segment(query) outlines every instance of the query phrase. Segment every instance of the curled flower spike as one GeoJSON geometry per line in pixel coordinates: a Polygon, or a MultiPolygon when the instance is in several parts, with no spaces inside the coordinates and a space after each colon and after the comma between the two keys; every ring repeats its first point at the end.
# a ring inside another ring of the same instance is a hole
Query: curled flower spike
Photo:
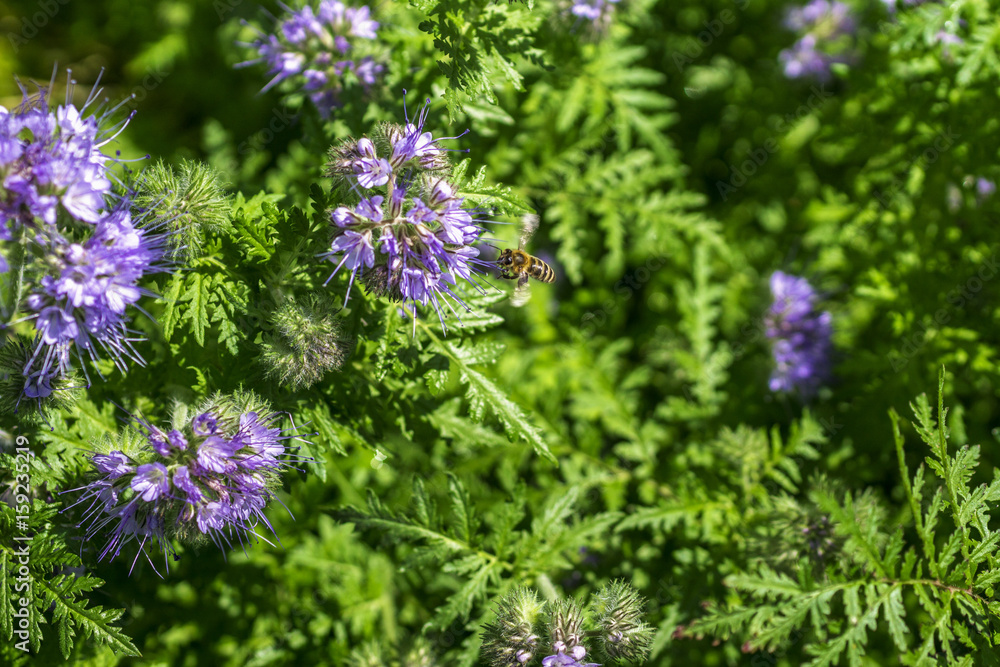
{"type": "Polygon", "coordinates": [[[553,654],[543,659],[542,663],[543,667],[601,667],[595,663],[581,663],[588,653],[582,642],[584,637],[583,622],[583,611],[575,601],[563,599],[555,602],[549,612],[549,636],[553,654]]]}
{"type": "Polygon", "coordinates": [[[230,399],[214,399],[195,418],[177,428],[166,432],[138,419],[142,432],[128,431],[108,454],[95,454],[91,461],[97,476],[85,487],[76,505],[87,504],[82,524],[88,524],[87,541],[105,536],[99,559],[118,557],[123,548],[134,542],[137,546],[133,567],[141,553],[154,566],[147,549],[156,543],[163,552],[165,568],[169,569],[167,554],[175,554],[171,542],[173,538],[189,541],[208,538],[221,549],[232,548],[234,540],[244,547],[252,540],[264,539],[256,530],[259,523],[274,531],[263,512],[280,480],[281,471],[304,459],[293,456],[284,442],[292,438],[275,425],[281,415],[272,413],[251,394],[230,399]]]}
{"type": "Polygon", "coordinates": [[[390,295],[398,301],[409,302],[414,319],[417,305],[432,306],[445,330],[443,304],[455,312],[450,300],[465,306],[454,290],[460,279],[481,290],[474,275],[491,264],[478,259],[479,251],[475,246],[485,231],[478,211],[467,207],[445,175],[447,167],[446,149],[425,128],[427,109],[425,105],[413,123],[381,126],[374,139],[349,140],[332,150],[328,173],[353,188],[365,190],[359,203],[352,207],[340,206],[331,212],[334,234],[330,251],[321,256],[336,264],[330,279],[344,267],[351,272],[345,306],[355,279],[358,275],[377,293],[390,295]]]}
{"type": "Polygon", "coordinates": [[[783,50],[778,57],[788,78],[813,78],[821,82],[829,81],[831,74],[831,66],[835,63],[848,63],[854,59],[850,48],[857,28],[857,23],[848,5],[838,0],[811,0],[806,6],[789,9],[784,22],[787,28],[799,33],[800,37],[791,48],[783,50]]]}
{"type": "Polygon", "coordinates": [[[542,615],[544,606],[533,590],[522,587],[516,587],[497,602],[495,621],[484,626],[482,650],[484,657],[492,667],[517,667],[531,662],[540,643],[540,638],[535,632],[535,627],[542,615]]]}
{"type": "Polygon", "coordinates": [[[591,600],[590,622],[599,629],[587,631],[585,627],[585,615],[580,605],[573,599],[557,599],[548,603],[540,603],[533,590],[517,586],[497,601],[496,620],[483,627],[482,655],[492,667],[518,667],[532,663],[537,653],[549,653],[542,661],[542,667],[602,667],[599,663],[583,662],[589,653],[583,641],[596,640],[605,657],[613,661],[641,661],[647,657],[654,631],[643,619],[646,601],[629,585],[618,580],[605,585],[591,600]],[[547,622],[547,638],[543,641],[535,632],[536,624],[544,618],[547,622]]]}
{"type": "Polygon", "coordinates": [[[308,5],[299,10],[294,10],[282,4],[285,13],[277,22],[274,35],[257,30],[257,37],[251,42],[237,42],[242,46],[256,50],[258,57],[236,64],[241,67],[262,63],[267,65],[271,80],[262,88],[262,93],[286,80],[295,81],[302,92],[306,93],[324,118],[328,117],[334,108],[340,106],[339,100],[347,72],[351,74],[366,90],[374,86],[385,67],[371,55],[355,56],[354,52],[364,40],[375,40],[380,23],[373,20],[368,5],[356,8],[348,7],[338,0],[321,0],[316,8],[308,5]]]}
{"type": "Polygon", "coordinates": [[[6,341],[0,348],[0,414],[17,414],[22,421],[33,420],[46,421],[45,415],[50,410],[70,407],[83,385],[82,379],[72,373],[64,376],[46,375],[39,370],[30,370],[30,362],[34,353],[35,346],[32,340],[23,335],[6,341]]]}
{"type": "Polygon", "coordinates": [[[770,286],[774,301],[765,318],[767,337],[772,340],[775,368],[770,380],[770,390],[786,392],[798,391],[807,396],[814,394],[830,375],[832,320],[830,312],[818,312],[815,307],[816,293],[806,279],[779,272],[773,274],[770,280],[770,286]]]}
{"type": "Polygon", "coordinates": [[[592,615],[600,629],[599,642],[602,653],[611,660],[633,662],[643,659],[648,654],[654,633],[653,629],[643,620],[646,601],[632,586],[622,581],[614,581],[607,584],[593,596],[591,605],[592,615]]]}
{"type": "Polygon", "coordinates": [[[334,316],[336,310],[323,299],[315,295],[310,299],[299,303],[290,297],[267,318],[272,330],[261,345],[262,353],[260,360],[265,367],[267,376],[295,389],[306,388],[321,380],[327,372],[341,367],[352,348],[351,340],[342,332],[341,321],[334,316]]]}

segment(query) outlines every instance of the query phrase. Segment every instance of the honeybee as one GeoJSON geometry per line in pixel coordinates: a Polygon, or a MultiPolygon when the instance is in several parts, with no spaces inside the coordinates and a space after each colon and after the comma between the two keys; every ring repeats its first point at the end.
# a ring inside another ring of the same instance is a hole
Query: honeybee
{"type": "Polygon", "coordinates": [[[551,283],[555,281],[555,271],[546,263],[522,250],[537,228],[540,220],[537,215],[527,214],[522,219],[522,227],[518,249],[504,249],[500,254],[496,263],[500,271],[500,278],[517,279],[517,284],[511,300],[512,305],[519,307],[526,303],[530,295],[529,278],[534,278],[542,282],[551,283]]]}

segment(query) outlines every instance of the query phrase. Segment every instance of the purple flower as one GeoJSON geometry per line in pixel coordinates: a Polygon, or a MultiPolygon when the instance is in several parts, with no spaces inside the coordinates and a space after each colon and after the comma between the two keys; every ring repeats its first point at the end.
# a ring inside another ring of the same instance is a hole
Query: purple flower
{"type": "Polygon", "coordinates": [[[169,489],[169,478],[166,467],[160,463],[152,463],[139,466],[135,475],[131,481],[131,487],[145,502],[151,502],[168,493],[169,489]]]}
{"type": "Polygon", "coordinates": [[[378,78],[385,70],[385,66],[377,61],[371,56],[365,56],[358,62],[354,68],[354,72],[363,85],[367,88],[374,86],[377,82],[378,78]]]}
{"type": "Polygon", "coordinates": [[[582,646],[577,645],[574,649],[581,649],[578,653],[578,657],[561,652],[545,657],[542,662],[542,667],[602,667],[597,663],[581,663],[580,661],[585,657],[586,653],[582,646]]]}
{"type": "Polygon", "coordinates": [[[262,63],[266,65],[272,78],[263,88],[262,93],[286,80],[293,80],[301,91],[306,92],[323,117],[327,117],[339,103],[340,94],[344,87],[344,74],[352,71],[365,90],[376,84],[378,75],[385,69],[369,54],[356,59],[340,60],[332,56],[349,54],[365,41],[376,39],[379,23],[373,20],[369,7],[349,8],[337,0],[321,0],[315,10],[308,5],[299,10],[286,9],[286,14],[279,20],[273,35],[257,30],[257,36],[252,42],[239,44],[257,51],[256,57],[238,64],[241,67],[262,63]]]}
{"type": "Polygon", "coordinates": [[[30,95],[22,88],[24,103],[14,111],[0,108],[0,193],[0,240],[11,240],[13,232],[24,226],[55,225],[61,212],[68,219],[85,225],[99,222],[112,199],[111,184],[107,172],[107,163],[113,160],[102,153],[102,148],[114,139],[131,117],[111,129],[108,120],[115,110],[105,110],[100,103],[88,116],[82,115],[96,99],[100,91],[96,85],[81,110],[69,103],[51,110],[48,97],[30,95]]]}
{"type": "Polygon", "coordinates": [[[196,523],[198,528],[202,533],[219,532],[223,530],[229,517],[229,508],[224,504],[217,501],[202,504],[198,507],[196,523]]]}
{"type": "Polygon", "coordinates": [[[946,46],[953,45],[964,44],[964,40],[956,34],[942,30],[935,33],[933,40],[935,42],[946,46]]]}
{"type": "Polygon", "coordinates": [[[994,182],[980,176],[976,181],[976,191],[979,196],[983,197],[987,197],[996,192],[996,185],[994,182]]]}
{"type": "Polygon", "coordinates": [[[185,465],[181,465],[174,470],[173,479],[174,486],[185,494],[188,502],[193,504],[198,503],[203,496],[202,492],[198,485],[192,480],[189,468],[185,465]]]}
{"type": "Polygon", "coordinates": [[[620,0],[573,0],[570,10],[571,14],[579,18],[588,20],[595,24],[605,23],[610,20],[610,15],[614,7],[620,0]]]}
{"type": "Polygon", "coordinates": [[[790,392],[797,391],[806,396],[812,395],[828,379],[830,372],[832,321],[830,312],[817,312],[815,304],[816,298],[814,290],[805,279],[789,275],[779,271],[771,275],[770,286],[774,301],[765,318],[766,334],[772,343],[775,366],[769,385],[772,391],[790,392]]]}
{"type": "Polygon", "coordinates": [[[282,470],[299,458],[290,456],[284,442],[294,436],[284,435],[276,423],[278,415],[253,409],[234,413],[231,406],[224,411],[225,419],[215,417],[215,411],[198,414],[184,429],[166,432],[139,420],[150,446],[140,457],[147,461],[137,466],[120,451],[94,455],[92,460],[97,476],[87,487],[77,504],[88,503],[83,520],[89,524],[88,541],[110,527],[110,534],[99,555],[100,559],[117,556],[124,546],[134,541],[138,546],[136,560],[141,552],[149,560],[147,546],[157,542],[165,556],[173,551],[169,541],[175,537],[183,538],[196,531],[209,537],[220,547],[230,547],[234,537],[241,545],[259,537],[255,531],[257,524],[270,525],[263,513],[282,470]],[[213,434],[204,434],[206,422],[211,422],[213,434]],[[169,443],[165,448],[154,443],[169,443]]]}
{"type": "Polygon", "coordinates": [[[785,76],[792,79],[812,77],[822,82],[828,81],[831,76],[830,65],[838,60],[817,49],[817,41],[815,35],[807,34],[796,42],[790,49],[786,49],[780,52],[779,59],[783,66],[785,76]]]}
{"type": "Polygon", "coordinates": [[[26,307],[39,335],[36,349],[25,370],[25,374],[38,370],[44,375],[63,375],[69,370],[73,348],[82,365],[84,355],[95,361],[101,352],[106,353],[123,373],[127,370],[127,360],[144,363],[131,344],[141,338],[127,327],[129,320],[126,310],[148,291],[138,287],[139,281],[151,273],[167,270],[164,258],[165,235],[153,229],[143,229],[133,221],[126,205],[121,205],[98,220],[89,239],[83,243],[68,243],[56,230],[41,230],[36,237],[45,237],[46,273],[39,278],[26,300],[26,307]]]}
{"type": "Polygon", "coordinates": [[[233,438],[233,442],[248,450],[241,458],[238,464],[243,470],[254,471],[262,467],[269,467],[284,451],[284,446],[281,442],[281,429],[264,420],[255,412],[249,412],[240,416],[239,429],[233,438]]]}
{"type": "Polygon", "coordinates": [[[113,451],[106,455],[100,454],[94,455],[92,460],[98,471],[106,475],[109,480],[114,480],[123,475],[133,471],[130,459],[120,451],[113,451]]]}
{"type": "Polygon", "coordinates": [[[354,207],[341,206],[330,212],[335,228],[330,251],[320,255],[336,265],[327,282],[345,265],[351,273],[345,305],[356,277],[360,274],[366,281],[369,275],[378,283],[380,291],[399,301],[410,301],[413,316],[417,305],[433,307],[444,329],[443,306],[453,309],[449,300],[464,305],[454,289],[460,279],[481,290],[474,276],[489,264],[478,259],[479,251],[475,246],[485,231],[480,212],[469,207],[446,179],[433,175],[447,168],[446,151],[440,144],[445,138],[436,138],[426,129],[427,109],[426,104],[413,122],[381,128],[377,143],[387,155],[377,155],[376,143],[367,138],[346,142],[334,150],[331,173],[367,190],[385,187],[385,194],[362,193],[362,200],[354,207]]]}
{"type": "Polygon", "coordinates": [[[368,189],[387,184],[393,168],[385,158],[364,158],[355,162],[355,172],[357,175],[359,185],[368,189]]]}
{"type": "Polygon", "coordinates": [[[848,5],[837,0],[811,0],[806,6],[788,9],[784,23],[786,27],[799,33],[800,37],[791,48],[781,51],[779,59],[788,78],[813,78],[823,83],[831,78],[831,64],[849,62],[854,58],[850,46],[857,28],[857,23],[848,5]]]}
{"type": "Polygon", "coordinates": [[[573,0],[573,5],[570,9],[570,14],[594,21],[598,21],[605,12],[611,11],[613,5],[617,4],[620,0],[573,0]]]}
{"type": "Polygon", "coordinates": [[[183,433],[177,430],[171,430],[167,435],[168,441],[172,447],[178,450],[186,450],[188,443],[183,433]]]}
{"type": "Polygon", "coordinates": [[[202,413],[195,417],[192,423],[192,429],[196,436],[205,436],[214,434],[217,428],[218,420],[215,416],[209,413],[202,413]]]}
{"type": "Polygon", "coordinates": [[[784,24],[788,28],[795,31],[814,31],[827,38],[843,35],[853,34],[856,29],[856,23],[848,5],[837,0],[812,0],[802,8],[792,8],[787,12],[784,24]]]}
{"type": "Polygon", "coordinates": [[[160,430],[154,428],[151,431],[147,438],[147,439],[154,451],[163,456],[168,456],[171,446],[166,434],[160,430]]]}
{"type": "Polygon", "coordinates": [[[234,470],[237,462],[230,460],[239,447],[239,443],[234,443],[217,436],[213,435],[205,439],[199,447],[196,461],[198,469],[208,472],[224,473],[234,470]]]}

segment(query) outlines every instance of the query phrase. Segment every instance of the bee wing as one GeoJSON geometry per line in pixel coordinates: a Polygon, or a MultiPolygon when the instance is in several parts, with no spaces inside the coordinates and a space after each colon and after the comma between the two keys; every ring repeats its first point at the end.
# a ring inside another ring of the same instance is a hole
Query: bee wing
{"type": "Polygon", "coordinates": [[[475,246],[480,249],[479,259],[487,263],[495,264],[499,257],[500,251],[497,247],[491,244],[483,242],[475,246]]]}
{"type": "Polygon", "coordinates": [[[537,229],[539,224],[539,216],[535,214],[525,214],[522,218],[522,222],[521,233],[519,243],[519,249],[523,249],[526,245],[537,229]]]}
{"type": "Polygon", "coordinates": [[[526,304],[530,297],[530,289],[529,276],[526,274],[522,274],[518,280],[517,285],[511,298],[511,304],[516,307],[520,307],[526,304]]]}

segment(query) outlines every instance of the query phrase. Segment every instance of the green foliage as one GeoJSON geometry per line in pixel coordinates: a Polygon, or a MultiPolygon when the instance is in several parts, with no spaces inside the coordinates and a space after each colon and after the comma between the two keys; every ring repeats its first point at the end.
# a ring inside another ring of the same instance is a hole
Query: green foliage
{"type": "Polygon", "coordinates": [[[528,582],[567,568],[570,564],[563,555],[569,546],[580,544],[605,531],[620,517],[617,513],[605,512],[574,521],[569,520],[580,498],[579,488],[571,488],[561,497],[551,501],[531,516],[530,528],[516,529],[528,515],[525,488],[517,488],[512,498],[492,510],[489,523],[479,520],[465,485],[455,476],[447,475],[448,514],[442,517],[424,483],[418,478],[413,481],[412,516],[393,512],[373,494],[369,492],[367,512],[355,509],[339,513],[339,518],[378,532],[387,543],[414,543],[402,566],[407,569],[418,567],[422,570],[434,567],[451,574],[455,582],[448,604],[438,609],[428,623],[431,628],[446,629],[455,621],[466,622],[474,604],[485,599],[490,591],[504,590],[514,582],[528,582]]]}
{"type": "MultiPolygon", "coordinates": [[[[151,664],[484,665],[484,629],[502,620],[492,601],[530,598],[542,607],[534,634],[545,635],[545,611],[558,600],[576,600],[589,622],[631,624],[620,604],[643,597],[642,625],[629,626],[656,665],[996,664],[997,427],[1000,333],[997,197],[977,188],[978,178],[998,182],[996,105],[1000,80],[996,12],[982,0],[896,6],[855,2],[858,56],[822,84],[785,78],[778,55],[798,38],[780,22],[788,0],[755,2],[623,0],[596,30],[571,16],[568,1],[419,0],[371,5],[380,36],[369,45],[387,66],[379,84],[322,119],[304,95],[269,89],[264,65],[232,69],[248,52],[233,43],[284,10],[274,2],[167,0],[70,3],[0,0],[0,106],[15,109],[22,98],[12,79],[48,81],[53,61],[72,69],[80,104],[103,66],[104,97],[138,113],[106,152],[140,159],[119,177],[140,187],[136,211],[175,229],[175,272],[154,276],[131,324],[144,365],[84,364],[42,402],[23,399],[23,362],[34,352],[34,322],[19,310],[31,273],[0,272],[0,307],[6,339],[0,350],[0,631],[2,664],[127,664],[136,653],[151,664]],[[165,425],[177,408],[250,389],[298,429],[299,469],[286,472],[266,515],[280,541],[247,549],[181,543],[169,576],[160,580],[142,560],[98,561],[101,540],[86,542],[67,509],[89,477],[88,455],[109,445],[131,413],[165,425]],[[330,179],[331,147],[404,121],[403,89],[410,118],[429,97],[426,130],[463,155],[447,173],[490,224],[480,260],[518,244],[518,221],[529,212],[542,221],[526,250],[552,265],[558,280],[535,284],[524,308],[511,308],[509,284],[489,276],[443,319],[410,319],[377,271],[350,280],[319,255],[331,249],[331,209],[359,201],[349,179],[330,179]],[[834,321],[834,378],[810,401],[769,391],[768,278],[776,269],[808,277],[834,321]],[[32,535],[31,654],[14,648],[13,550],[20,534],[32,535]],[[16,437],[32,451],[29,529],[16,527],[16,437]],[[915,400],[913,429],[895,414],[946,368],[934,403],[915,400]]],[[[588,660],[632,659],[604,638],[588,637],[588,660]]],[[[9,264],[19,267],[27,242],[24,233],[3,245],[9,264]]],[[[67,95],[64,77],[56,77],[54,101],[67,95]]]]}
{"type": "Polygon", "coordinates": [[[17,482],[6,494],[8,501],[0,505],[0,528],[4,535],[19,535],[9,544],[0,544],[0,634],[10,649],[19,643],[24,651],[41,652],[46,639],[58,638],[55,643],[45,642],[43,656],[65,660],[80,653],[80,645],[89,641],[121,655],[140,656],[139,650],[116,623],[125,611],[91,604],[88,594],[105,583],[99,578],[87,573],[79,556],[73,552],[66,539],[65,526],[60,525],[58,508],[45,499],[47,483],[57,477],[46,471],[46,467],[32,456],[15,457],[8,455],[0,459],[1,473],[17,482]],[[53,656],[55,645],[59,651],[53,656]]]}
{"type": "Polygon", "coordinates": [[[524,5],[503,7],[487,0],[411,0],[411,4],[428,17],[419,25],[419,29],[433,37],[435,47],[443,57],[436,62],[448,82],[445,98],[452,113],[463,109],[470,100],[482,98],[491,103],[496,103],[495,88],[507,82],[518,90],[523,90],[523,76],[518,69],[525,59],[541,63],[543,52],[532,45],[544,19],[544,13],[534,10],[535,2],[529,2],[524,5]]]}
{"type": "Polygon", "coordinates": [[[990,529],[991,503],[1000,499],[1000,474],[994,474],[992,482],[973,487],[969,484],[979,465],[979,447],[960,442],[951,445],[943,402],[945,375],[940,373],[936,419],[925,393],[911,407],[916,418],[915,430],[930,452],[911,480],[898,416],[891,412],[894,440],[909,512],[903,521],[889,523],[880,514],[862,510],[869,501],[846,492],[842,497],[820,487],[810,498],[826,514],[842,541],[832,562],[817,572],[805,558],[796,569],[797,577],[777,571],[763,561],[748,572],[729,576],[726,582],[737,594],[737,602],[713,611],[688,629],[688,633],[747,637],[746,650],[774,651],[800,642],[812,665],[838,664],[843,657],[851,665],[862,665],[871,632],[889,636],[907,666],[936,664],[944,656],[949,664],[996,664],[1000,628],[993,584],[1000,580],[1000,566],[994,552],[1000,533],[990,529]],[[937,479],[925,479],[925,469],[931,470],[937,479]]]}

